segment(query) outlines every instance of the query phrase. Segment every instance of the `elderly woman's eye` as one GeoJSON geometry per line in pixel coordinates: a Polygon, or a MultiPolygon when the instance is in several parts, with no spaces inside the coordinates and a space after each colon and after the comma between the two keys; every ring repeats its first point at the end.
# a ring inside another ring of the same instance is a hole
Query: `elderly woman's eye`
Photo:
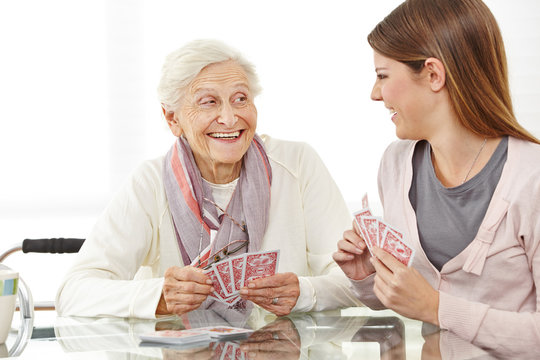
{"type": "Polygon", "coordinates": [[[216,104],[216,100],[213,98],[204,98],[199,101],[200,106],[201,105],[208,106],[215,104],[216,104]]]}
{"type": "Polygon", "coordinates": [[[238,104],[239,103],[243,103],[247,101],[247,96],[244,95],[240,95],[236,97],[233,100],[233,102],[238,104]]]}

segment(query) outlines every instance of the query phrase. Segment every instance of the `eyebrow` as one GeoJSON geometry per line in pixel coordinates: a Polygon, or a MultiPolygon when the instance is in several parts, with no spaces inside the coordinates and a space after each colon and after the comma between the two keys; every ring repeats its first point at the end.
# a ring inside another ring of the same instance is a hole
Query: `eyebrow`
{"type": "MultiPolygon", "coordinates": [[[[193,93],[196,95],[200,94],[202,92],[209,92],[213,90],[213,88],[203,87],[199,87],[201,88],[196,88],[193,93]]],[[[248,84],[243,82],[240,82],[233,85],[232,84],[232,88],[240,88],[245,89],[249,91],[250,90],[248,84]]]]}

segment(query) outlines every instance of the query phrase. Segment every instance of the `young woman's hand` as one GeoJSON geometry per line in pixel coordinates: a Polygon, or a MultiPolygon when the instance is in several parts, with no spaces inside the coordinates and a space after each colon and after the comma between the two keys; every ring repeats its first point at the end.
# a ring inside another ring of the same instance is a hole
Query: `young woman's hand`
{"type": "Polygon", "coordinates": [[[376,274],[374,284],[374,292],[377,297],[385,306],[406,317],[423,321],[439,325],[438,319],[439,293],[425,279],[415,268],[406,266],[384,250],[377,247],[372,248],[374,255],[371,260],[376,270],[376,274]]]}
{"type": "Polygon", "coordinates": [[[353,229],[345,231],[341,240],[337,242],[338,251],[333,254],[334,261],[340,266],[343,271],[350,279],[357,280],[362,280],[376,271],[370,261],[371,256],[364,240],[359,233],[356,223],[353,222],[353,229]]]}

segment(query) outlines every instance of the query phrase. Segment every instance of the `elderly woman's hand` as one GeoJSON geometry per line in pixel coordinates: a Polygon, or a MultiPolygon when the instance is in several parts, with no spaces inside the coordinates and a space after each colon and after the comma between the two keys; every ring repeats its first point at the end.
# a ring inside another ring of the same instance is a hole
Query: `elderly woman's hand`
{"type": "Polygon", "coordinates": [[[165,272],[162,296],[156,310],[156,314],[173,314],[180,315],[196,309],[206,300],[207,296],[213,292],[212,281],[204,274],[202,269],[190,266],[186,266],[181,268],[175,266],[170,268],[165,272]]]}
{"type": "Polygon", "coordinates": [[[239,291],[243,299],[252,301],[263,308],[279,316],[288,315],[294,307],[300,294],[299,281],[297,276],[293,273],[279,273],[271,276],[250,281],[246,286],[239,291]]]}

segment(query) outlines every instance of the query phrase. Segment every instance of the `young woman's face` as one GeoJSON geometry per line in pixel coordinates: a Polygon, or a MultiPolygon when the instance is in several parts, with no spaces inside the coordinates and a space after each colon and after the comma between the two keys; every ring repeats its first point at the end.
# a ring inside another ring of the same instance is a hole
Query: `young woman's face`
{"type": "Polygon", "coordinates": [[[377,76],[371,95],[372,100],[377,101],[383,101],[386,108],[390,110],[391,119],[396,126],[396,135],[401,139],[426,139],[427,122],[430,112],[431,102],[429,97],[431,93],[429,82],[422,73],[416,75],[407,65],[374,52],[374,59],[375,69],[377,76]]]}

